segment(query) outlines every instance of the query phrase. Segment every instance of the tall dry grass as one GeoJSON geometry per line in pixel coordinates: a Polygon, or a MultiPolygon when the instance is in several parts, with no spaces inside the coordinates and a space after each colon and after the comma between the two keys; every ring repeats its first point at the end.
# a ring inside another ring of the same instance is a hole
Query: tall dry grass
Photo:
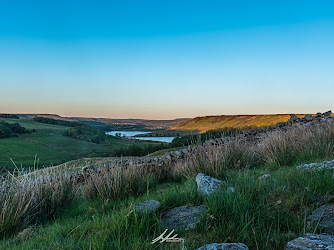
{"type": "Polygon", "coordinates": [[[15,176],[12,174],[2,177],[0,184],[0,238],[10,234],[38,222],[43,222],[47,220],[55,218],[63,206],[72,199],[74,193],[72,183],[67,178],[60,176],[53,178],[24,178],[27,176],[23,173],[19,173],[15,176]]]}
{"type": "Polygon", "coordinates": [[[164,179],[167,178],[168,174],[166,166],[162,166],[160,167],[153,165],[138,163],[130,167],[118,166],[117,165],[111,168],[102,168],[98,171],[89,171],[85,178],[85,182],[83,188],[83,194],[87,197],[94,197],[98,196],[105,199],[121,197],[143,193],[148,187],[153,186],[164,179]]]}
{"type": "Polygon", "coordinates": [[[266,134],[262,139],[246,141],[242,138],[238,137],[233,138],[224,144],[216,146],[198,147],[193,153],[188,155],[185,160],[178,162],[171,168],[174,175],[192,176],[197,173],[201,172],[218,177],[223,175],[226,170],[234,170],[255,167],[266,164],[275,164],[279,166],[286,166],[298,163],[313,160],[328,159],[334,157],[334,122],[330,122],[311,126],[303,126],[293,127],[285,131],[277,131],[266,134]]]}

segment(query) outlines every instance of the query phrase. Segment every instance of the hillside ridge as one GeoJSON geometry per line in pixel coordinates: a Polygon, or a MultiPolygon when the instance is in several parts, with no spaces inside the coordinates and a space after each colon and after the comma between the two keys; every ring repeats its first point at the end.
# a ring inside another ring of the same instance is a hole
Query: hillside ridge
{"type": "MultiPolygon", "coordinates": [[[[292,114],[267,114],[263,115],[231,115],[209,116],[197,117],[191,120],[182,122],[170,127],[171,130],[197,131],[201,133],[207,132],[209,130],[228,128],[238,128],[242,129],[247,128],[258,128],[271,126],[276,124],[280,122],[287,122],[292,114]]],[[[298,117],[302,117],[307,114],[297,114],[298,117]]]]}

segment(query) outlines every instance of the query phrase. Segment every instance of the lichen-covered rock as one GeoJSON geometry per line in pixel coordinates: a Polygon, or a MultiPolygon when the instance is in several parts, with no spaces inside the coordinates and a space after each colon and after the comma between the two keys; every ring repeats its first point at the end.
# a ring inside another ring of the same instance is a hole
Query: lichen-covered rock
{"type": "Polygon", "coordinates": [[[318,225],[319,229],[320,229],[327,233],[334,234],[334,203],[328,203],[330,204],[323,205],[318,208],[307,218],[308,226],[310,226],[314,225],[314,226],[318,225]]]}
{"type": "Polygon", "coordinates": [[[312,163],[300,165],[295,168],[298,170],[304,170],[308,171],[315,170],[332,169],[334,169],[334,160],[330,161],[325,161],[316,163],[312,163]]]}
{"type": "Polygon", "coordinates": [[[194,229],[196,225],[200,220],[201,216],[205,213],[207,209],[205,205],[197,206],[189,206],[185,206],[177,207],[169,210],[162,214],[161,217],[161,222],[169,229],[183,229],[185,230],[194,229]]]}
{"type": "Polygon", "coordinates": [[[333,250],[334,248],[334,237],[333,235],[319,234],[313,234],[307,233],[304,237],[300,237],[293,240],[287,243],[286,250],[315,250],[315,249],[319,250],[324,249],[329,250],[333,250]]]}
{"type": "Polygon", "coordinates": [[[160,202],[156,200],[148,200],[141,203],[137,204],[134,205],[134,207],[135,211],[141,213],[151,213],[155,211],[159,208],[160,204],[160,202]]]}
{"type": "Polygon", "coordinates": [[[213,244],[208,244],[197,249],[195,250],[246,250],[250,249],[244,244],[242,243],[211,243],[213,244]]]}
{"type": "Polygon", "coordinates": [[[223,182],[217,179],[206,175],[202,173],[199,173],[196,177],[197,186],[199,191],[203,194],[205,195],[209,195],[216,191],[223,183],[223,182]]]}

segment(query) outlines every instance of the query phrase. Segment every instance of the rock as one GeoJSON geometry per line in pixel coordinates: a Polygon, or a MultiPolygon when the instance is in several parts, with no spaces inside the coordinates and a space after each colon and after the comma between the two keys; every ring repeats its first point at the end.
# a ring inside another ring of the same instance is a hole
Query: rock
{"type": "Polygon", "coordinates": [[[178,157],[182,157],[182,153],[179,151],[175,151],[173,152],[175,156],[176,155],[178,157]]]}
{"type": "Polygon", "coordinates": [[[290,115],[290,121],[293,122],[298,122],[299,121],[299,117],[296,115],[290,115]]]}
{"type": "Polygon", "coordinates": [[[264,174],[261,176],[257,178],[260,179],[261,179],[261,180],[270,178],[272,176],[269,174],[264,174]]]}
{"type": "Polygon", "coordinates": [[[213,244],[208,244],[197,249],[195,250],[246,250],[250,249],[244,244],[242,243],[211,243],[213,244]]]}
{"type": "Polygon", "coordinates": [[[330,111],[326,111],[328,112],[323,113],[323,117],[326,118],[331,117],[332,112],[330,111]]]}
{"type": "Polygon", "coordinates": [[[230,186],[226,188],[226,191],[229,193],[233,193],[237,190],[233,187],[230,186]]]}
{"type": "Polygon", "coordinates": [[[328,203],[330,204],[323,205],[316,209],[307,219],[308,226],[310,226],[314,225],[314,226],[318,225],[319,229],[320,229],[327,233],[334,234],[334,203],[328,203]]]}
{"type": "Polygon", "coordinates": [[[187,154],[188,152],[189,151],[185,148],[180,151],[184,154],[187,154]]]}
{"type": "Polygon", "coordinates": [[[315,170],[330,169],[334,169],[334,160],[330,161],[326,161],[317,163],[312,163],[300,165],[295,168],[298,170],[304,170],[308,171],[315,170]]]}
{"type": "Polygon", "coordinates": [[[205,205],[197,206],[189,206],[185,206],[177,207],[167,211],[161,215],[161,222],[169,229],[183,229],[185,230],[194,229],[196,225],[200,220],[201,216],[205,213],[207,209],[205,205]]]}
{"type": "Polygon", "coordinates": [[[18,239],[22,240],[26,240],[30,238],[34,235],[34,230],[30,227],[29,227],[18,233],[17,238],[18,236],[18,239]]]}
{"type": "Polygon", "coordinates": [[[165,157],[168,161],[172,161],[172,157],[171,154],[167,153],[166,152],[165,157]]]}
{"type": "Polygon", "coordinates": [[[316,117],[322,117],[322,113],[318,112],[316,115],[316,117]]]}
{"type": "Polygon", "coordinates": [[[314,119],[312,115],[305,115],[304,119],[306,119],[304,120],[308,122],[313,120],[314,119]]]}
{"type": "Polygon", "coordinates": [[[155,211],[159,208],[160,204],[160,202],[156,200],[148,200],[141,203],[137,204],[134,205],[134,209],[136,212],[143,213],[151,213],[155,211]]]}
{"type": "Polygon", "coordinates": [[[293,240],[287,243],[286,250],[311,250],[316,249],[321,250],[319,249],[333,250],[334,248],[334,237],[333,235],[319,234],[313,234],[307,233],[304,237],[300,237],[293,240]]]}
{"type": "Polygon", "coordinates": [[[204,173],[200,173],[196,176],[196,180],[198,189],[201,193],[205,195],[209,195],[216,191],[223,183],[223,182],[219,180],[209,176],[202,174],[204,173]]]}

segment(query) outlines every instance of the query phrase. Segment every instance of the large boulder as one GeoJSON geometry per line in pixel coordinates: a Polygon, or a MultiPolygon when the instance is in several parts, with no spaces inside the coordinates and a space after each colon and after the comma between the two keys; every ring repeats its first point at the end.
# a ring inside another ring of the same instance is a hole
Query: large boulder
{"type": "Polygon", "coordinates": [[[250,249],[244,244],[242,243],[211,243],[213,244],[208,244],[197,249],[195,250],[246,250],[250,249]]]}
{"type": "Polygon", "coordinates": [[[218,190],[222,185],[225,186],[227,191],[230,192],[234,192],[235,190],[236,189],[232,187],[228,187],[226,183],[222,182],[222,181],[212,177],[206,175],[202,173],[199,173],[196,177],[196,184],[197,182],[198,191],[205,195],[209,196],[211,194],[218,190]]]}
{"type": "Polygon", "coordinates": [[[161,215],[161,222],[169,229],[183,229],[185,230],[194,229],[197,223],[201,222],[200,221],[201,216],[205,213],[207,209],[205,205],[197,206],[189,206],[185,206],[177,207],[167,211],[161,215]]]}
{"type": "Polygon", "coordinates": [[[323,231],[327,233],[334,234],[334,203],[328,203],[330,204],[323,205],[321,206],[312,213],[307,219],[308,225],[310,226],[314,226],[318,225],[318,228],[323,231]]]}
{"type": "Polygon", "coordinates": [[[313,234],[307,233],[304,237],[300,237],[293,240],[287,243],[286,250],[311,250],[315,249],[319,250],[324,249],[329,250],[333,250],[334,248],[334,237],[333,235],[319,234],[313,234]]]}
{"type": "Polygon", "coordinates": [[[134,205],[134,210],[139,213],[151,213],[155,211],[159,208],[160,204],[160,202],[156,200],[148,200],[141,203],[137,204],[134,205]]]}

